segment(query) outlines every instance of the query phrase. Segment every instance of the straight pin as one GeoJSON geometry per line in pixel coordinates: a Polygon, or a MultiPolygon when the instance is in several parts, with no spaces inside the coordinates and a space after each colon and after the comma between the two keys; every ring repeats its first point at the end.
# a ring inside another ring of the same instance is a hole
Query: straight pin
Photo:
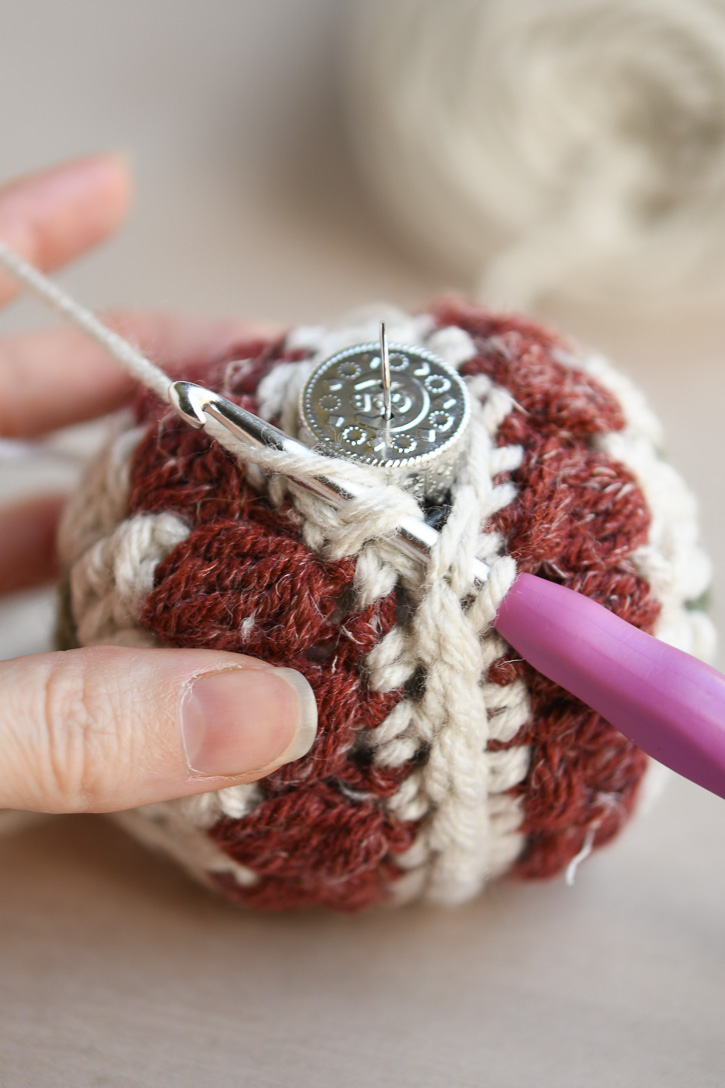
{"type": "Polygon", "coordinates": [[[392,401],[391,390],[391,377],[388,345],[385,322],[381,320],[379,328],[379,333],[383,398],[384,416],[385,423],[384,438],[386,449],[386,455],[391,442],[392,401]]]}
{"type": "Polygon", "coordinates": [[[382,370],[382,379],[384,410],[384,414],[387,425],[392,418],[391,378],[388,343],[386,332],[385,322],[381,320],[379,333],[382,370]]]}

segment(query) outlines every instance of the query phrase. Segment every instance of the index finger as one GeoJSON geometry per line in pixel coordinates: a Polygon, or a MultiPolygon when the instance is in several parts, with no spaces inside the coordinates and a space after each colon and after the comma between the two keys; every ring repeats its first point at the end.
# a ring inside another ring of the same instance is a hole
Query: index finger
{"type": "MultiPolygon", "coordinates": [[[[120,223],[129,201],[131,183],[127,167],[118,155],[104,155],[84,158],[0,185],[0,236],[9,246],[36,266],[47,271],[62,265],[112,233],[120,223]]],[[[17,286],[5,275],[0,272],[0,305],[17,294],[17,286]]]]}

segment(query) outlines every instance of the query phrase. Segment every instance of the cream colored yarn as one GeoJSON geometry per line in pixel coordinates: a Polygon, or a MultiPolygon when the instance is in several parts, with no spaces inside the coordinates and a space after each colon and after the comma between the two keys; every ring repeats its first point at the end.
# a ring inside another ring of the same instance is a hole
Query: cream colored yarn
{"type": "Polygon", "coordinates": [[[357,6],[341,71],[351,134],[360,164],[392,225],[491,303],[526,307],[549,292],[603,296],[617,301],[688,297],[716,292],[725,288],[725,2],[719,0],[410,0],[369,0],[357,6]]]}

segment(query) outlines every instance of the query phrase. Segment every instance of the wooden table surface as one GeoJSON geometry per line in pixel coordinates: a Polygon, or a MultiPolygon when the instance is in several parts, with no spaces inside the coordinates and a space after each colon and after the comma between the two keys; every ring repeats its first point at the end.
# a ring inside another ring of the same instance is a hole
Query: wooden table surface
{"type": "MultiPolygon", "coordinates": [[[[722,1085],[725,1066],[725,866],[725,803],[677,778],[617,843],[580,868],[575,886],[500,884],[478,901],[455,911],[416,907],[352,917],[240,913],[217,901],[99,817],[49,819],[0,840],[0,1084],[2,1088],[255,1086],[422,1088],[524,1086],[567,1088],[722,1085]]],[[[422,304],[445,286],[434,270],[417,267],[386,233],[357,185],[341,141],[333,71],[336,24],[347,5],[328,0],[162,4],[99,5],[88,0],[29,0],[4,11],[0,53],[3,176],[96,148],[128,147],[138,168],[138,203],[123,236],[63,278],[79,297],[94,306],[121,303],[269,317],[284,324],[324,319],[358,303],[386,298],[404,305],[422,304]]],[[[614,356],[644,388],[667,425],[671,458],[700,492],[704,540],[716,563],[715,610],[723,628],[725,537],[722,496],[725,315],[663,312],[626,318],[562,306],[548,315],[614,356]]],[[[48,645],[53,603],[47,593],[10,601],[0,609],[0,656],[12,656],[48,645]]],[[[14,466],[0,475],[3,498],[48,482],[48,466],[14,466]]],[[[3,318],[6,329],[36,320],[36,311],[25,302],[3,318]]]]}

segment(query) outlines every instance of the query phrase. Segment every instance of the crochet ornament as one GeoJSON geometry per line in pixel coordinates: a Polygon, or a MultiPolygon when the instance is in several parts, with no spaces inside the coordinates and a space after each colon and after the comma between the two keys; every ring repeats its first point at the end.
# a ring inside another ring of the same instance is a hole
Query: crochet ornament
{"type": "Polygon", "coordinates": [[[375,500],[336,509],[293,483],[235,458],[148,393],[139,396],[132,423],[112,440],[67,508],[59,538],[63,570],[62,646],[106,644],[214,648],[248,654],[302,671],[316,692],[319,732],[310,753],[259,782],[143,808],[118,817],[138,837],[170,853],[198,877],[241,905],[273,909],[322,906],[345,910],[421,898],[454,904],[476,895],[487,881],[507,873],[528,878],[551,877],[618,833],[636,803],[648,762],[646,756],[602,717],[529,666],[492,627],[498,608],[519,571],[572,587],[646,632],[702,658],[712,652],[712,627],[697,605],[709,581],[709,566],[698,546],[692,496],[657,452],[659,428],[636,390],[601,358],[579,358],[565,342],[527,321],[447,299],[415,317],[392,310],[354,317],[333,328],[298,327],[280,339],[242,342],[230,358],[189,376],[296,436],[301,388],[315,367],[342,349],[376,340],[378,317],[385,316],[391,341],[429,351],[457,371],[471,396],[470,442],[457,463],[438,542],[424,568],[384,544],[415,498],[370,476],[375,500]],[[470,565],[477,556],[491,572],[480,592],[471,592],[470,565]]]}

